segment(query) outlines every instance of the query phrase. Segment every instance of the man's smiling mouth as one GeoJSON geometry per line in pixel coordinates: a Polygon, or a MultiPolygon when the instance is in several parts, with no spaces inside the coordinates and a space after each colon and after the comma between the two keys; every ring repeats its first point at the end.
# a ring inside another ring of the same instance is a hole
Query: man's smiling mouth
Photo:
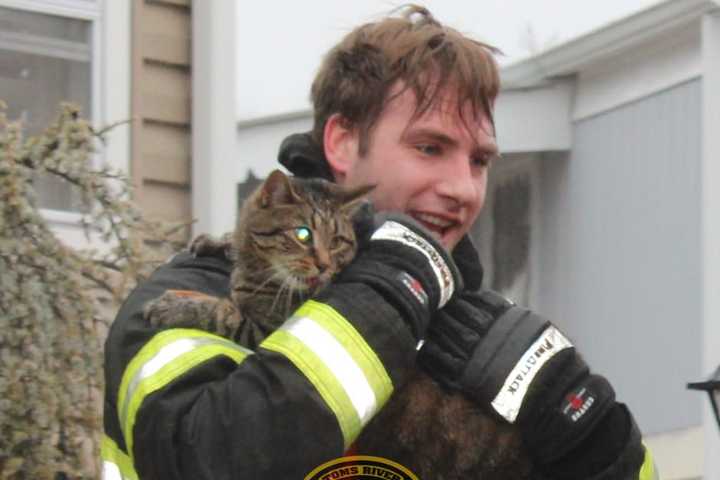
{"type": "Polygon", "coordinates": [[[419,212],[414,211],[410,214],[427,229],[437,237],[440,241],[444,243],[446,233],[458,225],[458,221],[450,219],[440,216],[424,212],[419,212]]]}

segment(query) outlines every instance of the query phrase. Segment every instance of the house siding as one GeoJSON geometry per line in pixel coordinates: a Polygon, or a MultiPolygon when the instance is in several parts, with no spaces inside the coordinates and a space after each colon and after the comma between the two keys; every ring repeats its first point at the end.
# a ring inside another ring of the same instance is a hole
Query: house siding
{"type": "Polygon", "coordinates": [[[646,435],[700,425],[702,397],[685,389],[686,382],[702,377],[701,365],[702,325],[701,176],[701,82],[693,80],[605,113],[574,123],[574,146],[570,155],[544,155],[541,170],[541,210],[539,310],[558,320],[575,340],[593,368],[609,377],[617,391],[619,399],[629,405],[646,435]]]}
{"type": "Polygon", "coordinates": [[[190,0],[134,0],[132,13],[133,37],[132,51],[133,63],[131,108],[133,117],[131,175],[136,188],[134,193],[136,201],[150,217],[176,221],[189,221],[191,217],[190,174],[191,156],[191,19],[190,0]]]}

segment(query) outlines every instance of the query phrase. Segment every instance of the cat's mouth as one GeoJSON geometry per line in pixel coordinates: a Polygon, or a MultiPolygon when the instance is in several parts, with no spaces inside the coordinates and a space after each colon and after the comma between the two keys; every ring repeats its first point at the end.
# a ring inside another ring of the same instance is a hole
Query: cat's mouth
{"type": "Polygon", "coordinates": [[[293,289],[298,292],[308,293],[313,293],[323,285],[326,281],[320,276],[307,276],[295,274],[291,274],[292,283],[291,284],[293,289]]]}
{"type": "Polygon", "coordinates": [[[318,291],[330,282],[332,275],[330,275],[326,272],[321,274],[312,276],[308,276],[303,279],[307,291],[314,293],[318,291]]]}
{"type": "Polygon", "coordinates": [[[289,269],[285,266],[280,266],[280,278],[284,278],[279,286],[281,287],[285,286],[290,287],[290,290],[305,295],[311,295],[315,293],[324,286],[332,279],[333,275],[329,270],[327,271],[315,274],[302,270],[295,270],[289,269]]]}

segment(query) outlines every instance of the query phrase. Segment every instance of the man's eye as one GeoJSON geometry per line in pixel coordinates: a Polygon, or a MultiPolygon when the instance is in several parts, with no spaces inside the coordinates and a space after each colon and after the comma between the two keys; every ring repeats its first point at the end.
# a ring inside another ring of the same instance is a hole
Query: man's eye
{"type": "Polygon", "coordinates": [[[441,149],[439,146],[431,144],[419,144],[414,147],[422,154],[432,156],[437,155],[441,153],[441,149]]]}
{"type": "Polygon", "coordinates": [[[471,159],[471,161],[472,165],[476,167],[483,167],[487,166],[490,162],[490,156],[486,154],[475,156],[471,159]]]}
{"type": "Polygon", "coordinates": [[[472,165],[478,167],[487,167],[496,160],[500,156],[497,154],[485,153],[480,155],[474,156],[471,160],[472,165]]]}

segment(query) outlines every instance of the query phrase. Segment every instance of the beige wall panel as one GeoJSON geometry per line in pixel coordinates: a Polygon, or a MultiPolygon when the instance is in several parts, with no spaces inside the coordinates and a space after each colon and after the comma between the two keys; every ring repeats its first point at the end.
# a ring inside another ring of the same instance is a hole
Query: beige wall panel
{"type": "Polygon", "coordinates": [[[150,121],[146,121],[143,125],[144,134],[142,138],[143,144],[143,152],[150,154],[161,152],[169,155],[189,157],[191,154],[190,135],[190,131],[187,127],[162,124],[150,121]]]}
{"type": "Polygon", "coordinates": [[[189,187],[190,183],[189,164],[189,159],[162,154],[146,154],[143,157],[145,179],[155,182],[166,183],[176,186],[189,187]]]}
{"type": "Polygon", "coordinates": [[[140,41],[143,47],[143,57],[170,64],[189,65],[190,61],[190,52],[191,18],[188,9],[172,7],[164,4],[149,3],[144,6],[139,28],[140,41]]]}
{"type": "Polygon", "coordinates": [[[143,64],[142,78],[139,83],[140,90],[144,92],[153,92],[167,94],[171,92],[175,95],[185,98],[189,98],[191,92],[190,77],[190,73],[188,69],[164,65],[145,60],[143,64]]]}
{"type": "Polygon", "coordinates": [[[144,50],[143,54],[145,58],[172,65],[179,65],[189,67],[190,63],[190,54],[191,46],[189,38],[181,38],[173,37],[159,33],[142,33],[142,41],[144,45],[144,50]]]}
{"type": "Polygon", "coordinates": [[[149,4],[164,4],[168,5],[187,6],[189,7],[191,4],[191,0],[147,0],[148,5],[149,4]]]}
{"type": "Polygon", "coordinates": [[[140,99],[139,104],[139,113],[142,118],[178,124],[190,124],[190,93],[191,87],[189,74],[187,69],[177,68],[146,61],[143,66],[142,78],[138,86],[140,99]]]}
{"type": "Polygon", "coordinates": [[[141,108],[140,113],[143,118],[163,122],[180,125],[187,125],[190,121],[190,109],[189,100],[180,98],[174,95],[163,95],[151,93],[143,93],[140,98],[141,104],[141,108]]]}
{"type": "Polygon", "coordinates": [[[133,26],[132,54],[133,66],[132,115],[138,120],[132,124],[132,171],[133,181],[137,186],[134,197],[147,216],[169,220],[189,221],[191,217],[190,168],[191,149],[190,144],[191,99],[190,67],[191,59],[191,0],[133,0],[132,22],[133,26]]]}
{"type": "Polygon", "coordinates": [[[191,200],[189,188],[178,187],[170,185],[145,181],[143,187],[143,204],[141,205],[143,212],[151,218],[160,218],[171,221],[188,221],[191,217],[191,200]]]}
{"type": "Polygon", "coordinates": [[[174,184],[182,186],[190,186],[190,130],[186,127],[182,127],[152,122],[145,122],[142,134],[141,152],[142,156],[144,179],[174,184]]]}
{"type": "Polygon", "coordinates": [[[177,37],[188,37],[190,34],[190,21],[189,9],[177,8],[162,3],[154,2],[146,2],[140,22],[140,31],[149,32],[155,31],[177,37]]]}
{"type": "Polygon", "coordinates": [[[142,139],[143,145],[142,151],[143,155],[170,155],[170,156],[190,158],[191,151],[190,146],[190,128],[147,121],[143,123],[143,135],[142,139]]]}

